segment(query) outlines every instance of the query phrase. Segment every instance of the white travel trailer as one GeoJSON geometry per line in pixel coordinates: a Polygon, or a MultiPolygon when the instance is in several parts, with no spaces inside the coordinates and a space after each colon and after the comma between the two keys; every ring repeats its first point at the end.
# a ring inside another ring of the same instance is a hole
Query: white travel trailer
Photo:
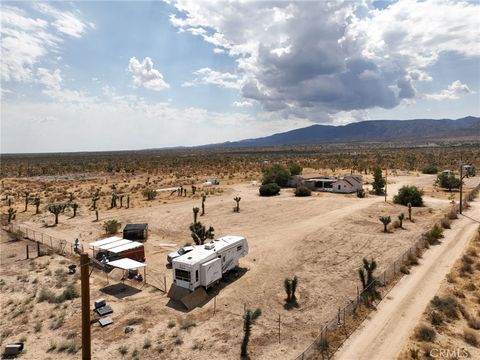
{"type": "Polygon", "coordinates": [[[219,282],[223,275],[239,265],[239,259],[248,254],[248,244],[246,238],[239,236],[225,236],[198,247],[186,254],[176,258],[172,261],[173,281],[176,286],[193,291],[199,287],[209,288],[219,282]]]}

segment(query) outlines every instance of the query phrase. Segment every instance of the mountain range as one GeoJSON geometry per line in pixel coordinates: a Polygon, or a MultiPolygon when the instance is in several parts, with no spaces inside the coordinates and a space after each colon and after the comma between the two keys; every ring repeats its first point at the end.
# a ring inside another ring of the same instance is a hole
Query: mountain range
{"type": "Polygon", "coordinates": [[[480,141],[480,117],[469,116],[455,120],[449,119],[379,120],[362,121],[341,126],[314,125],[264,137],[249,139],[233,142],[220,143],[201,146],[202,148],[221,147],[233,148],[238,147],[251,147],[293,145],[307,145],[327,143],[382,142],[428,142],[454,140],[467,140],[480,141]]]}

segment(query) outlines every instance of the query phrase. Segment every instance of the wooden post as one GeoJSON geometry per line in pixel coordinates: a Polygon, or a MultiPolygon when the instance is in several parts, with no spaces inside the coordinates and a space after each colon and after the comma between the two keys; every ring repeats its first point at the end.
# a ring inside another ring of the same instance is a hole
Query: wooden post
{"type": "Polygon", "coordinates": [[[279,313],[278,320],[278,341],[280,345],[281,342],[281,316],[279,313]]]}
{"type": "Polygon", "coordinates": [[[26,245],[26,259],[29,259],[29,252],[28,245],[26,245]]]}
{"type": "Polygon", "coordinates": [[[214,311],[213,315],[217,314],[216,313],[216,295],[214,298],[214,311]]]}
{"type": "Polygon", "coordinates": [[[388,165],[386,166],[385,179],[385,202],[387,202],[387,183],[388,169],[388,165]]]}
{"type": "Polygon", "coordinates": [[[40,255],[40,244],[41,243],[37,242],[37,257],[41,256],[40,255]]]}
{"type": "Polygon", "coordinates": [[[463,164],[461,160],[460,162],[460,181],[461,179],[460,188],[460,196],[459,209],[459,213],[462,214],[462,206],[463,188],[463,164]]]}
{"type": "Polygon", "coordinates": [[[82,360],[91,360],[91,347],[90,308],[90,303],[89,280],[89,259],[88,254],[84,253],[80,254],[81,278],[81,291],[82,313],[82,360]]]}
{"type": "Polygon", "coordinates": [[[165,293],[167,293],[166,277],[166,275],[164,275],[164,276],[164,283],[165,293]]]}

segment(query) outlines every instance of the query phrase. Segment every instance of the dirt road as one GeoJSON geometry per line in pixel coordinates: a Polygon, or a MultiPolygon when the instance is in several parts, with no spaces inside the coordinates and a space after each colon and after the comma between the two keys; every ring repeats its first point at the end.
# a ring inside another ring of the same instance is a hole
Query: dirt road
{"type": "Polygon", "coordinates": [[[452,229],[445,231],[445,237],[440,245],[432,247],[425,253],[420,266],[413,268],[411,274],[403,278],[379,305],[377,311],[368,319],[362,325],[345,343],[334,358],[341,360],[348,360],[377,359],[381,360],[396,359],[432,297],[436,294],[443,280],[455,262],[461,255],[475,233],[480,221],[480,203],[474,202],[471,209],[453,223],[452,229]]]}

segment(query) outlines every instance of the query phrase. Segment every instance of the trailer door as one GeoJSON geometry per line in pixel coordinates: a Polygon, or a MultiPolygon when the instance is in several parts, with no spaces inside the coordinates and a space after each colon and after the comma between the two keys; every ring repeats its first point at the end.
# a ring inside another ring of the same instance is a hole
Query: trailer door
{"type": "Polygon", "coordinates": [[[200,281],[201,285],[207,288],[217,280],[221,279],[222,275],[222,269],[221,258],[215,258],[201,265],[200,270],[200,281]]]}

